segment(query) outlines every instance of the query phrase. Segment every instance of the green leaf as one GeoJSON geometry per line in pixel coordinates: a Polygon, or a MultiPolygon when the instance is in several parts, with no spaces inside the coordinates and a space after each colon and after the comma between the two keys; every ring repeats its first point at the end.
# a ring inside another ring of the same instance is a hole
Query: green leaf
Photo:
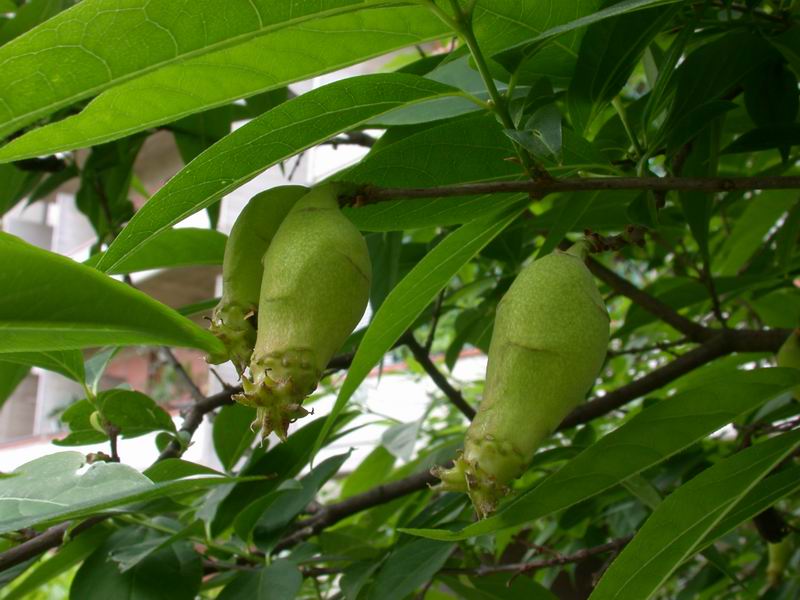
{"type": "Polygon", "coordinates": [[[201,559],[189,542],[179,542],[154,552],[128,571],[121,572],[117,564],[108,558],[116,551],[127,548],[141,542],[143,538],[161,535],[155,532],[133,527],[129,527],[116,532],[87,559],[75,575],[70,590],[70,600],[80,600],[87,598],[124,598],[128,600],[194,600],[200,585],[203,573],[201,559]]]}
{"type": "Polygon", "coordinates": [[[725,377],[668,398],[649,407],[614,431],[602,438],[533,489],[524,492],[501,508],[496,515],[456,532],[440,530],[409,530],[405,532],[435,539],[458,540],[491,533],[537,519],[574,505],[614,486],[681,451],[740,416],[749,412],[791,387],[800,377],[792,369],[775,369],[729,372],[725,377]]]}
{"type": "Polygon", "coordinates": [[[238,537],[252,544],[252,531],[259,520],[262,516],[269,516],[273,510],[273,506],[285,501],[303,490],[300,482],[294,479],[286,479],[275,490],[256,500],[242,510],[238,512],[233,523],[233,529],[238,537]]]}
{"type": "Polygon", "coordinates": [[[27,463],[12,472],[11,477],[0,479],[0,533],[6,533],[28,527],[73,519],[136,502],[172,495],[192,492],[232,481],[225,477],[201,477],[156,484],[140,473],[128,466],[116,463],[94,463],[82,474],[78,474],[85,464],[85,458],[79,452],[60,452],[43,457],[27,463]]]}
{"type": "Polygon", "coordinates": [[[177,64],[187,59],[243,43],[269,32],[312,19],[381,5],[377,0],[305,0],[289,3],[266,0],[236,0],[222,3],[209,0],[197,1],[189,7],[177,4],[172,0],[85,0],[0,48],[0,136],[4,136],[60,108],[157,69],[177,64]]]}
{"type": "MultiPolygon", "coordinates": [[[[211,520],[210,531],[215,537],[232,525],[238,514],[256,500],[265,496],[274,490],[286,480],[296,476],[309,460],[312,445],[324,423],[323,419],[317,419],[294,432],[287,441],[278,445],[249,463],[240,471],[244,476],[267,476],[264,480],[240,483],[232,487],[218,505],[211,520]]],[[[336,424],[340,426],[349,420],[349,415],[343,415],[336,424]]]]}
{"type": "MultiPolygon", "coordinates": [[[[118,263],[115,269],[108,274],[126,274],[154,269],[171,268],[199,265],[218,265],[222,263],[227,236],[211,229],[187,228],[165,229],[147,243],[118,263]]],[[[85,264],[95,266],[101,259],[104,254],[95,254],[85,264]]]]}
{"type": "Polygon", "coordinates": [[[381,483],[391,474],[396,458],[382,446],[377,446],[355,469],[343,482],[340,496],[340,500],[364,492],[381,483]]]}
{"type": "Polygon", "coordinates": [[[297,597],[303,582],[303,578],[296,565],[287,560],[276,560],[268,566],[254,571],[242,573],[226,586],[216,600],[290,600],[297,597]]]}
{"type": "Polygon", "coordinates": [[[672,6],[630,13],[596,23],[590,26],[583,39],[573,77],[567,95],[567,102],[573,128],[581,135],[604,108],[618,93],[625,84],[645,49],[675,13],[677,9],[672,6]]]}
{"type": "Polygon", "coordinates": [[[84,366],[86,374],[86,381],[92,393],[96,395],[99,391],[100,382],[107,368],[120,351],[119,347],[106,347],[98,350],[89,358],[85,361],[84,366]]]}
{"type": "Polygon", "coordinates": [[[75,163],[71,163],[67,167],[46,176],[31,190],[27,197],[28,204],[31,204],[39,200],[44,199],[70,180],[79,176],[79,171],[75,163]]]}
{"type": "Polygon", "coordinates": [[[165,229],[213,203],[269,167],[340,132],[356,127],[370,118],[396,107],[435,97],[460,93],[455,89],[411,75],[393,74],[378,74],[351,78],[329,84],[282,104],[233,132],[194,160],[176,175],[145,204],[111,245],[97,266],[106,271],[115,269],[119,262],[165,229]]]}
{"type": "Polygon", "coordinates": [[[779,289],[759,297],[753,301],[753,308],[765,325],[769,327],[796,328],[800,322],[800,297],[794,287],[788,287],[783,289],[779,289]]]}
{"type": "MultiPolygon", "coordinates": [[[[0,45],[5,44],[67,8],[71,2],[68,0],[30,0],[18,8],[14,7],[16,11],[15,17],[0,30],[0,45]]],[[[5,12],[0,6],[0,13],[5,12]]]]}
{"type": "MultiPolygon", "coordinates": [[[[694,138],[703,136],[703,130],[707,128],[710,134],[714,131],[714,127],[708,127],[716,120],[721,120],[726,113],[733,110],[738,106],[734,103],[724,100],[715,100],[687,108],[687,112],[675,117],[671,123],[670,129],[665,136],[666,150],[669,155],[673,155],[684,145],[690,142],[694,138]]],[[[709,157],[705,148],[700,152],[694,151],[698,156],[698,160],[702,160],[708,172],[714,165],[706,164],[709,157]]]]}
{"type": "Polygon", "coordinates": [[[0,260],[5,265],[0,274],[0,289],[7,290],[0,298],[0,352],[21,352],[67,350],[101,345],[156,344],[193,347],[212,352],[222,352],[221,343],[212,335],[177,313],[146,295],[89,267],[78,264],[67,258],[32,246],[11,235],[0,233],[0,260]]]}
{"type": "Polygon", "coordinates": [[[50,557],[30,571],[22,581],[16,584],[10,592],[3,596],[3,600],[24,600],[32,595],[49,581],[82,562],[102,544],[112,532],[111,528],[100,525],[96,525],[70,540],[59,549],[57,553],[50,557]]]}
{"type": "Polygon", "coordinates": [[[216,296],[215,298],[211,298],[177,308],[176,311],[183,316],[191,316],[212,310],[219,302],[220,298],[216,296]]]}
{"type": "Polygon", "coordinates": [[[99,410],[105,420],[118,429],[123,438],[133,438],[155,431],[175,432],[175,426],[169,414],[149,397],[139,392],[122,389],[114,389],[101,392],[93,403],[85,399],[70,405],[62,414],[61,421],[68,425],[70,433],[65,439],[54,440],[54,444],[61,446],[76,446],[104,442],[108,436],[96,430],[89,421],[92,413],[99,410]]]}
{"type": "Polygon", "coordinates": [[[200,536],[204,533],[201,521],[195,521],[182,528],[180,522],[166,517],[155,517],[151,523],[159,527],[159,531],[148,531],[144,540],[113,550],[109,555],[108,559],[116,564],[120,572],[124,574],[137,566],[155,553],[193,534],[200,536]],[[168,535],[165,530],[174,531],[168,535]]]}
{"type": "MultiPolygon", "coordinates": [[[[672,278],[663,276],[652,285],[645,288],[648,293],[654,295],[674,309],[679,310],[699,303],[708,300],[708,290],[703,284],[687,277],[680,277],[672,278]]],[[[781,279],[779,274],[768,274],[761,275],[752,275],[733,277],[721,277],[715,279],[715,286],[719,294],[732,295],[751,289],[755,290],[761,287],[770,287],[779,283],[781,279]]],[[[628,335],[638,328],[656,321],[658,319],[637,305],[631,305],[625,320],[625,325],[616,333],[620,336],[628,335]]]]}
{"type": "MultiPolygon", "coordinates": [[[[299,514],[303,511],[316,496],[322,486],[337,473],[344,463],[350,456],[349,452],[326,459],[310,471],[311,472],[300,480],[300,489],[287,491],[269,505],[254,525],[252,532],[252,540],[258,548],[265,552],[269,552],[279,540],[284,528],[299,514]]],[[[237,528],[237,533],[241,533],[237,528]]]]}
{"type": "Polygon", "coordinates": [[[698,550],[703,549],[738,526],[750,520],[783,498],[795,494],[800,487],[800,467],[792,466],[764,479],[735,505],[714,527],[697,547],[698,550]]]}
{"type": "Polygon", "coordinates": [[[59,351],[21,352],[3,352],[0,356],[0,360],[21,365],[34,366],[60,374],[79,383],[85,383],[85,373],[83,356],[81,352],[77,350],[59,351]]]}
{"type": "Polygon", "coordinates": [[[0,190],[0,218],[18,203],[35,185],[38,180],[38,174],[24,171],[10,164],[0,164],[0,181],[4,182],[0,190]]]}
{"type": "Polygon", "coordinates": [[[233,47],[169,66],[107,90],[92,100],[80,114],[34,130],[11,142],[0,151],[0,162],[24,156],[37,156],[99,144],[167,123],[190,114],[225,105],[245,97],[275,89],[359,62],[405,46],[421,43],[444,35],[448,29],[424,7],[390,7],[373,9],[321,19],[281,29],[233,47]]]}
{"type": "MultiPolygon", "coordinates": [[[[519,177],[519,167],[506,160],[515,153],[513,147],[492,115],[482,113],[455,119],[423,129],[391,144],[376,146],[360,163],[333,177],[338,181],[393,187],[424,187],[502,179],[511,179],[519,177]]],[[[464,223],[498,210],[497,203],[505,201],[506,196],[488,195],[477,198],[473,197],[407,199],[345,209],[345,214],[363,231],[380,231],[410,229],[436,225],[440,226],[464,223]]]]}
{"type": "Polygon", "coordinates": [[[156,483],[186,478],[198,475],[217,475],[222,476],[223,474],[206,466],[175,458],[170,458],[157,462],[144,471],[144,474],[151,480],[156,483]]]}
{"type": "MultiPolygon", "coordinates": [[[[236,117],[235,109],[241,106],[229,104],[224,106],[192,114],[173,123],[170,127],[183,162],[188,163],[212,145],[230,133],[232,124],[236,117]]],[[[285,100],[285,96],[280,99],[276,99],[274,106],[285,100]]],[[[114,91],[118,92],[120,88],[115,88],[114,91]]],[[[143,106],[140,102],[135,106],[143,106]]],[[[212,228],[216,228],[216,224],[212,224],[212,228]]],[[[164,106],[163,102],[158,106],[164,106]]],[[[71,125],[75,125],[74,120],[71,125]]]]}
{"type": "Polygon", "coordinates": [[[792,22],[792,27],[779,35],[775,36],[770,36],[768,39],[772,45],[778,49],[798,76],[800,76],[800,36],[797,35],[800,30],[797,25],[792,22]]]}
{"type": "Polygon", "coordinates": [[[517,577],[509,573],[498,573],[490,576],[469,577],[469,585],[464,581],[451,576],[446,576],[441,578],[448,588],[457,593],[459,598],[465,600],[559,600],[552,592],[542,585],[527,577],[517,577]]]}
{"type": "MultiPolygon", "coordinates": [[[[680,142],[675,132],[688,129],[687,121],[693,111],[699,116],[699,110],[715,108],[726,93],[772,56],[775,51],[762,38],[748,32],[732,32],[699,47],[690,54],[681,65],[675,75],[675,98],[668,116],[661,127],[658,139],[651,142],[654,148],[663,142],[668,136],[672,136],[672,145],[677,146],[680,142]]],[[[698,123],[702,123],[702,118],[698,118],[698,123]]]]}
{"type": "MultiPolygon", "coordinates": [[[[551,27],[531,38],[530,34],[524,36],[521,42],[514,42],[513,46],[506,45],[504,53],[494,57],[502,63],[510,61],[519,61],[518,56],[533,56],[541,49],[542,43],[572,31],[577,30],[610,18],[645,9],[679,2],[682,0],[623,0],[601,10],[597,10],[597,3],[574,0],[567,2],[557,1],[548,3],[532,2],[551,13],[555,10],[563,10],[565,17],[560,24],[551,27]],[[577,11],[585,15],[571,21],[569,16],[574,16],[577,11]]],[[[540,18],[539,23],[548,23],[540,18]]]]}
{"type": "Polygon", "coordinates": [[[485,55],[494,56],[510,72],[516,72],[518,83],[527,84],[544,75],[560,87],[566,85],[574,67],[583,31],[568,27],[562,31],[562,37],[555,43],[537,45],[536,51],[527,51],[511,50],[509,59],[503,51],[521,45],[527,50],[531,39],[546,36],[547,31],[566,26],[574,19],[591,15],[600,8],[602,2],[598,0],[484,0],[477,3],[474,13],[474,28],[479,44],[485,55]]]}
{"type": "MultiPolygon", "coordinates": [[[[439,292],[461,268],[512,221],[522,208],[522,204],[518,204],[498,215],[475,221],[461,227],[444,239],[416,265],[408,275],[396,285],[374,316],[357,350],[335,403],[314,446],[312,456],[318,451],[348,401],[370,371],[416,319],[439,292]]],[[[527,199],[519,202],[527,204],[527,199]]]]}
{"type": "Polygon", "coordinates": [[[653,118],[660,115],[674,91],[675,86],[673,84],[676,67],[683,58],[686,45],[693,33],[692,27],[685,27],[676,35],[659,64],[657,78],[646,98],[641,120],[642,131],[647,135],[653,126],[653,118]]]}
{"type": "Polygon", "coordinates": [[[789,125],[794,123],[799,108],[798,93],[798,81],[796,76],[786,65],[782,56],[775,56],[776,60],[767,63],[752,73],[745,82],[745,88],[744,99],[748,114],[756,125],[760,126],[781,125],[789,125]]]}
{"type": "Polygon", "coordinates": [[[505,130],[506,134],[518,143],[532,155],[537,158],[560,160],[562,153],[562,117],[560,112],[554,104],[549,104],[536,110],[519,130],[505,130]]]}
{"type": "Polygon", "coordinates": [[[139,152],[144,144],[145,136],[141,134],[92,148],[87,159],[80,172],[80,186],[75,197],[76,206],[89,220],[94,228],[99,240],[106,241],[114,236],[120,227],[133,216],[135,208],[129,197],[129,193],[134,174],[133,167],[139,152]]]}
{"type": "Polygon", "coordinates": [[[722,518],[773,468],[800,445],[800,431],[795,431],[768,440],[739,452],[709,468],[682,486],[663,501],[605,573],[591,595],[591,600],[638,598],[645,600],[653,595],[679,566],[697,550],[697,545],[722,518]]]}
{"type": "Polygon", "coordinates": [[[212,435],[215,451],[225,471],[231,471],[236,464],[250,446],[255,438],[256,433],[252,428],[252,424],[255,419],[255,409],[237,403],[223,407],[216,416],[214,420],[212,435]]]}
{"type": "Polygon", "coordinates": [[[11,362],[0,361],[0,408],[5,403],[29,373],[30,369],[28,365],[11,362]]]}
{"type": "Polygon", "coordinates": [[[794,123],[777,125],[770,125],[753,129],[742,134],[722,150],[723,154],[747,153],[764,150],[775,149],[800,145],[800,124],[794,123]]]}
{"type": "Polygon", "coordinates": [[[757,250],[763,246],[765,238],[779,220],[797,201],[797,194],[790,191],[782,191],[775,190],[763,192],[754,196],[748,201],[745,209],[734,225],[732,230],[716,253],[714,259],[714,269],[719,275],[728,276],[734,276],[757,250]]]}
{"type": "Polygon", "coordinates": [[[548,231],[546,239],[538,251],[537,258],[541,258],[554,250],[568,232],[572,231],[581,218],[604,192],[597,192],[564,194],[559,203],[561,206],[553,225],[548,231]]]}
{"type": "Polygon", "coordinates": [[[400,600],[405,598],[425,583],[439,571],[453,551],[455,544],[421,539],[416,539],[396,547],[387,558],[374,577],[369,600],[400,600]]]}
{"type": "Polygon", "coordinates": [[[35,517],[42,521],[55,511],[62,511],[79,502],[86,502],[107,496],[109,492],[122,493],[153,486],[146,477],[133,469],[122,464],[98,463],[93,465],[81,476],[76,472],[86,463],[84,458],[79,452],[62,452],[43,457],[27,463],[12,472],[12,477],[0,481],[0,523],[5,524],[24,517],[35,517]]]}

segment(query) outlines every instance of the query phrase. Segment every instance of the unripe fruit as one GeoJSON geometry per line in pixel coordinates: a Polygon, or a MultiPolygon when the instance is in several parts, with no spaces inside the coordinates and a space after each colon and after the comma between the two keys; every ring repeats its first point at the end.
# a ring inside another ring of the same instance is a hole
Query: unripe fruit
{"type": "MultiPolygon", "coordinates": [[[[792,332],[779,350],[777,356],[777,366],[800,369],[800,328],[792,332]]],[[[800,400],[800,385],[793,387],[793,395],[795,399],[800,400]]]]}
{"type": "Polygon", "coordinates": [[[356,227],[341,213],[338,203],[338,187],[329,184],[314,188],[295,205],[285,219],[264,257],[264,272],[258,311],[258,335],[250,366],[250,378],[243,381],[244,393],[234,397],[239,402],[257,408],[257,423],[264,437],[274,430],[281,439],[285,439],[289,423],[309,413],[301,405],[305,397],[312,393],[329,361],[345,342],[360,320],[368,303],[371,275],[371,266],[366,242],[356,227]]]}
{"type": "Polygon", "coordinates": [[[489,352],[484,398],[467,432],[464,449],[451,469],[435,469],[434,474],[442,480],[441,489],[468,493],[479,516],[484,517],[495,509],[497,501],[508,492],[507,484],[522,474],[538,446],[552,433],[567,414],[584,400],[604,361],[609,338],[609,320],[604,304],[591,275],[583,261],[583,247],[575,245],[569,252],[557,251],[529,265],[519,274],[498,306],[489,352]]]}
{"type": "Polygon", "coordinates": [[[241,376],[249,362],[256,339],[256,331],[249,319],[257,312],[263,273],[262,258],[284,219],[294,205],[309,189],[302,186],[280,186],[257,194],[248,203],[236,219],[227,242],[223,259],[223,290],[221,299],[212,314],[210,330],[226,345],[227,353],[223,355],[213,355],[208,358],[208,363],[217,364],[231,360],[241,376]]]}
{"type": "Polygon", "coordinates": [[[768,585],[772,587],[776,587],[780,584],[793,553],[792,535],[788,535],[779,542],[775,543],[768,543],[768,562],[766,572],[768,585]]]}

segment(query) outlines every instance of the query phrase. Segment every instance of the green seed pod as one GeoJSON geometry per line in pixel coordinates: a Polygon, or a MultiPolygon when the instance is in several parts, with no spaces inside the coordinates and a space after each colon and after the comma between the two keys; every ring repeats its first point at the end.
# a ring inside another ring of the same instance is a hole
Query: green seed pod
{"type": "Polygon", "coordinates": [[[360,320],[368,303],[371,275],[371,266],[366,242],[356,227],[341,213],[338,203],[338,187],[324,184],[313,189],[295,205],[285,219],[264,257],[264,273],[258,312],[258,335],[250,366],[250,378],[243,381],[244,393],[235,397],[238,402],[258,408],[256,424],[265,436],[274,430],[281,439],[285,439],[289,423],[309,413],[301,405],[305,397],[313,392],[329,361],[345,342],[360,320]]]}
{"type": "Polygon", "coordinates": [[[249,319],[257,312],[263,271],[262,258],[284,219],[292,207],[309,190],[302,186],[280,186],[257,194],[248,203],[235,221],[226,245],[223,261],[223,290],[221,299],[212,314],[210,329],[225,345],[227,353],[223,355],[213,355],[208,358],[208,363],[217,364],[231,360],[240,375],[248,365],[256,339],[256,331],[249,319]]]}
{"type": "MultiPolygon", "coordinates": [[[[800,369],[800,328],[792,332],[779,350],[777,356],[777,366],[800,369]]],[[[796,400],[800,400],[800,385],[793,387],[793,395],[796,400]]]]}
{"type": "Polygon", "coordinates": [[[477,414],[467,432],[464,449],[451,469],[436,468],[433,473],[442,480],[441,490],[468,492],[478,516],[483,517],[495,509],[497,501],[508,492],[507,484],[522,474],[537,448],[555,429],[567,414],[584,400],[604,361],[609,338],[609,319],[602,299],[582,257],[583,247],[576,245],[568,252],[556,251],[524,268],[499,304],[489,351],[484,397],[477,414]]]}
{"type": "Polygon", "coordinates": [[[768,562],[766,570],[767,580],[769,586],[774,587],[780,585],[793,553],[792,535],[788,535],[779,542],[775,543],[768,543],[768,562]]]}

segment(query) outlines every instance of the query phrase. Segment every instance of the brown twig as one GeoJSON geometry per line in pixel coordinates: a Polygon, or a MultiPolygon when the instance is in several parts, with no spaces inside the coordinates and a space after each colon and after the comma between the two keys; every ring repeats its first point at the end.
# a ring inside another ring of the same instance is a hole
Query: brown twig
{"type": "Polygon", "coordinates": [[[424,188],[394,188],[370,186],[363,187],[357,195],[359,205],[363,205],[399,199],[448,197],[505,193],[527,193],[539,198],[550,193],[613,190],[722,192],[777,189],[800,189],[800,176],[764,176],[758,177],[606,177],[546,179],[491,182],[450,185],[424,188]]]}
{"type": "Polygon", "coordinates": [[[162,347],[161,349],[164,355],[183,381],[195,402],[200,402],[204,401],[206,397],[196,384],[180,362],[170,348],[166,347],[162,347]]]}
{"type": "Polygon", "coordinates": [[[469,419],[472,420],[476,413],[475,409],[470,406],[463,397],[461,393],[451,385],[447,379],[438,369],[423,346],[414,338],[413,333],[409,332],[402,338],[402,342],[408,347],[415,359],[422,367],[431,379],[457,409],[469,419]]]}
{"type": "Polygon", "coordinates": [[[441,315],[445,295],[445,291],[443,288],[437,296],[433,309],[433,316],[429,332],[424,347],[427,353],[430,354],[435,337],[436,332],[441,315]]]}
{"type": "Polygon", "coordinates": [[[661,367],[630,383],[589,401],[577,408],[564,419],[558,429],[566,429],[592,420],[619,408],[627,403],[664,386],[685,374],[718,358],[734,352],[776,352],[789,334],[789,330],[709,330],[713,337],[701,345],[661,367]]]}
{"type": "Polygon", "coordinates": [[[71,536],[75,536],[93,526],[106,518],[104,515],[91,517],[80,523],[70,530],[71,523],[62,523],[51,527],[35,537],[0,554],[0,572],[22,563],[62,544],[65,535],[68,531],[71,536]]]}
{"type": "Polygon", "coordinates": [[[324,506],[312,517],[299,523],[296,530],[277,544],[274,551],[277,552],[289,548],[347,517],[351,516],[369,508],[383,504],[404,496],[424,489],[438,481],[430,472],[426,470],[396,481],[383,484],[340,502],[324,506]]]}
{"type": "Polygon", "coordinates": [[[580,562],[595,555],[618,551],[630,542],[633,536],[628,535],[594,547],[584,549],[568,555],[559,555],[551,558],[528,562],[488,565],[483,565],[472,568],[451,568],[443,569],[442,573],[451,574],[464,574],[476,576],[486,576],[498,573],[529,573],[546,568],[580,562]]]}
{"type": "MultiPolygon", "coordinates": [[[[233,403],[232,396],[242,392],[241,385],[208,397],[204,397],[201,401],[194,403],[189,410],[185,413],[184,418],[179,434],[189,440],[200,426],[206,414],[208,414],[221,407],[233,403]]],[[[181,456],[185,448],[176,440],[172,440],[161,453],[156,462],[171,458],[177,458],[181,456]]]]}
{"type": "Polygon", "coordinates": [[[713,331],[702,326],[681,315],[671,307],[655,297],[640,289],[594,259],[590,258],[585,261],[588,268],[596,277],[620,294],[624,295],[650,313],[671,326],[692,341],[702,342],[707,340],[714,335],[713,331]]]}
{"type": "Polygon", "coordinates": [[[609,358],[626,355],[637,354],[643,354],[657,351],[668,352],[673,348],[691,343],[688,339],[682,338],[682,339],[666,342],[656,343],[651,345],[634,348],[627,348],[619,350],[609,350],[607,354],[609,358]]]}
{"type": "Polygon", "coordinates": [[[676,359],[638,379],[611,392],[579,406],[561,423],[559,429],[566,429],[591,420],[617,409],[631,401],[660,388],[687,373],[730,352],[729,348],[722,335],[682,355],[676,359]]]}
{"type": "Polygon", "coordinates": [[[118,438],[120,431],[116,426],[111,425],[106,427],[106,431],[109,437],[110,451],[110,455],[111,461],[117,463],[121,462],[121,461],[118,449],[118,438]]]}

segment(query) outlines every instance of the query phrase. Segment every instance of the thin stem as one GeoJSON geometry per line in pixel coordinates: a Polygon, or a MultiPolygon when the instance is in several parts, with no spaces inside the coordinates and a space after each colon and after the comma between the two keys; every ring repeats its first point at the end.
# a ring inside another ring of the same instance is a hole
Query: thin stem
{"type": "Polygon", "coordinates": [[[610,350],[608,352],[608,357],[612,358],[618,356],[637,354],[643,354],[651,352],[660,351],[665,352],[670,350],[675,347],[691,343],[689,339],[683,338],[678,340],[667,342],[652,344],[652,345],[635,348],[628,348],[616,351],[610,350]]]}
{"type": "Polygon", "coordinates": [[[434,307],[433,318],[425,345],[424,346],[427,353],[430,354],[441,314],[445,293],[444,288],[438,295],[434,307]]]}
{"type": "Polygon", "coordinates": [[[162,347],[162,351],[164,355],[184,382],[192,397],[197,402],[205,401],[206,397],[196,384],[180,362],[170,348],[166,347],[162,347]]]}
{"type": "Polygon", "coordinates": [[[713,313],[719,323],[725,328],[727,328],[727,321],[721,307],[721,303],[713,277],[710,271],[709,260],[704,260],[704,265],[701,271],[701,279],[707,290],[711,299],[713,313]]]}
{"type": "Polygon", "coordinates": [[[693,341],[705,341],[714,336],[714,332],[682,316],[671,307],[660,300],[635,286],[625,279],[592,258],[586,260],[586,265],[593,275],[605,283],[615,291],[627,297],[634,302],[693,341]]]}
{"type": "Polygon", "coordinates": [[[732,177],[609,177],[565,178],[554,180],[534,180],[500,181],[439,186],[426,188],[397,188],[366,186],[357,194],[359,206],[400,199],[453,197],[457,196],[486,195],[488,201],[494,200],[490,195],[500,193],[527,193],[539,198],[551,193],[612,190],[723,192],[780,189],[800,189],[800,176],[732,177]]]}
{"type": "Polygon", "coordinates": [[[472,568],[450,568],[443,569],[443,573],[472,575],[481,577],[499,573],[527,573],[546,568],[580,562],[596,555],[611,552],[617,552],[630,542],[633,536],[629,535],[598,546],[584,549],[569,555],[560,555],[552,558],[527,562],[490,565],[483,565],[472,568]]]}
{"type": "Polygon", "coordinates": [[[111,425],[106,428],[107,433],[109,437],[110,450],[111,460],[117,463],[121,462],[120,456],[118,450],[118,442],[119,430],[115,426],[111,425]]]}
{"type": "MultiPolygon", "coordinates": [[[[498,116],[504,128],[511,130],[516,129],[510,114],[506,100],[500,93],[496,86],[487,62],[482,52],[474,33],[471,22],[472,3],[466,12],[461,6],[457,0],[449,0],[454,12],[453,18],[449,16],[432,1],[428,2],[430,9],[459,35],[468,48],[491,99],[493,112],[498,116]]],[[[528,153],[519,144],[513,143],[519,158],[528,173],[543,179],[550,179],[550,176],[544,168],[536,163],[528,153]]]]}
{"type": "Polygon", "coordinates": [[[414,357],[438,387],[455,407],[465,416],[471,420],[475,417],[476,411],[466,402],[461,393],[452,386],[434,364],[425,348],[417,342],[412,333],[408,333],[402,340],[412,353],[414,357]]]}

